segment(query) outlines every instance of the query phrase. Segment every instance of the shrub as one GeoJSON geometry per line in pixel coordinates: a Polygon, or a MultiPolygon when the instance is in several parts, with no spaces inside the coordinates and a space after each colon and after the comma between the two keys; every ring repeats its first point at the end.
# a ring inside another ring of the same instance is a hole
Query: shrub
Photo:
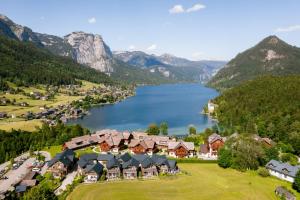
{"type": "Polygon", "coordinates": [[[263,177],[267,177],[271,175],[270,174],[268,170],[264,168],[259,168],[257,171],[258,174],[263,177]]]}

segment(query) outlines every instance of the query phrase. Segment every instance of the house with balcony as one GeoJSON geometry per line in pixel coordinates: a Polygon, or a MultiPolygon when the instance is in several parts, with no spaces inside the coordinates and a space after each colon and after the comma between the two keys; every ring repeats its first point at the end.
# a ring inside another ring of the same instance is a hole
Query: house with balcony
{"type": "Polygon", "coordinates": [[[53,177],[56,178],[63,178],[67,175],[66,174],[70,172],[73,167],[75,163],[75,154],[72,150],[68,149],[58,154],[56,154],[56,155],[53,159],[48,162],[48,165],[49,167],[47,171],[51,173],[52,173],[53,177]]]}

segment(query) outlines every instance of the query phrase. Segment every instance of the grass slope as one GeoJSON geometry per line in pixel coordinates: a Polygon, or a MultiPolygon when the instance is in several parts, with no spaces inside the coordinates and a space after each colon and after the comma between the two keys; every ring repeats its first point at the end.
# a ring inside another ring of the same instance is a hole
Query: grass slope
{"type": "MultiPolygon", "coordinates": [[[[290,188],[290,183],[285,182],[274,178],[273,177],[263,178],[257,175],[256,172],[248,172],[244,173],[236,171],[232,169],[224,169],[219,167],[215,164],[180,164],[181,169],[189,172],[191,175],[182,175],[175,178],[166,177],[161,179],[141,181],[141,180],[99,183],[88,185],[83,184],[77,187],[70,195],[67,199],[70,200],[91,200],[95,199],[102,200],[110,199],[127,200],[171,200],[194,199],[209,200],[213,199],[232,200],[238,200],[245,199],[252,200],[256,199],[258,200],[277,199],[274,193],[275,186],[284,185],[290,188]]],[[[299,199],[300,195],[297,196],[299,199]]]]}

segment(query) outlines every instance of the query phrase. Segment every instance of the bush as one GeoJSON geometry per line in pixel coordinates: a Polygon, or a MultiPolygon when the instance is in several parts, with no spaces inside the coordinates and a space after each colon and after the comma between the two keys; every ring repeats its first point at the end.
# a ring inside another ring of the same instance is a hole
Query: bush
{"type": "Polygon", "coordinates": [[[258,174],[263,177],[267,177],[271,175],[270,174],[268,170],[264,168],[259,168],[257,171],[258,174]]]}
{"type": "Polygon", "coordinates": [[[232,163],[232,156],[231,151],[224,148],[221,148],[218,153],[218,165],[221,167],[226,168],[231,167],[232,163]]]}
{"type": "Polygon", "coordinates": [[[298,192],[300,192],[300,170],[299,170],[296,175],[295,180],[294,178],[293,189],[294,189],[298,192]]]}

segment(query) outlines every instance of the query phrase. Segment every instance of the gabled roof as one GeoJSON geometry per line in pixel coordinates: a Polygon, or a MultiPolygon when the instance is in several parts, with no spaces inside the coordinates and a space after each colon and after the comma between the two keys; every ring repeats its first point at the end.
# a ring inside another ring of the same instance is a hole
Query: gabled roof
{"type": "Polygon", "coordinates": [[[147,168],[152,166],[154,163],[152,159],[150,157],[146,157],[145,159],[140,162],[140,163],[143,168],[147,168]]]}
{"type": "Polygon", "coordinates": [[[168,160],[168,164],[170,169],[173,170],[177,168],[177,161],[175,160],[168,160]]]}
{"type": "Polygon", "coordinates": [[[167,165],[168,165],[167,157],[165,155],[161,155],[153,154],[151,158],[156,166],[167,165]]]}
{"type": "Polygon", "coordinates": [[[209,144],[216,142],[214,141],[220,140],[224,142],[225,142],[226,138],[221,137],[219,134],[214,133],[208,137],[208,143],[211,143],[209,144]]]}
{"type": "Polygon", "coordinates": [[[103,166],[103,165],[97,162],[97,163],[91,165],[87,165],[84,171],[87,173],[90,172],[94,172],[98,174],[99,176],[102,172],[104,167],[103,166]]]}
{"type": "Polygon", "coordinates": [[[98,155],[95,153],[88,153],[90,154],[85,154],[80,157],[78,162],[76,163],[82,168],[83,168],[87,165],[93,163],[92,161],[98,160],[97,159],[98,155]]]}
{"type": "Polygon", "coordinates": [[[126,153],[122,155],[121,154],[120,159],[124,162],[126,162],[130,160],[131,158],[130,154],[128,153],[126,153]]]}
{"type": "Polygon", "coordinates": [[[280,173],[285,174],[291,177],[295,177],[300,168],[300,165],[294,166],[291,165],[287,163],[283,163],[276,160],[272,160],[268,162],[265,167],[274,171],[276,171],[280,173]]]}
{"type": "Polygon", "coordinates": [[[106,164],[106,168],[109,169],[117,167],[120,167],[120,165],[118,161],[114,156],[112,159],[108,160],[106,164]]]}
{"type": "Polygon", "coordinates": [[[283,195],[287,198],[285,199],[291,199],[295,198],[295,196],[285,188],[281,186],[278,186],[275,190],[278,194],[283,195]]]}
{"type": "Polygon", "coordinates": [[[150,157],[148,155],[144,154],[136,154],[131,156],[140,162],[147,158],[148,157],[150,157]]]}
{"type": "Polygon", "coordinates": [[[180,148],[178,147],[182,146],[186,149],[190,151],[190,150],[194,150],[194,143],[192,142],[186,142],[181,141],[177,142],[169,142],[168,145],[168,149],[172,150],[175,149],[180,148]]]}
{"type": "Polygon", "coordinates": [[[122,166],[123,169],[127,169],[127,168],[135,166],[137,168],[138,168],[140,163],[134,158],[132,158],[126,162],[123,163],[122,166]]]}
{"type": "Polygon", "coordinates": [[[68,149],[60,153],[56,154],[56,155],[53,159],[49,161],[48,166],[50,167],[54,164],[59,161],[63,163],[64,165],[64,166],[68,167],[69,166],[74,162],[75,154],[72,150],[68,149]]]}
{"type": "Polygon", "coordinates": [[[114,156],[114,155],[109,153],[107,154],[99,154],[97,158],[98,161],[107,161],[115,157],[114,156]]]}

